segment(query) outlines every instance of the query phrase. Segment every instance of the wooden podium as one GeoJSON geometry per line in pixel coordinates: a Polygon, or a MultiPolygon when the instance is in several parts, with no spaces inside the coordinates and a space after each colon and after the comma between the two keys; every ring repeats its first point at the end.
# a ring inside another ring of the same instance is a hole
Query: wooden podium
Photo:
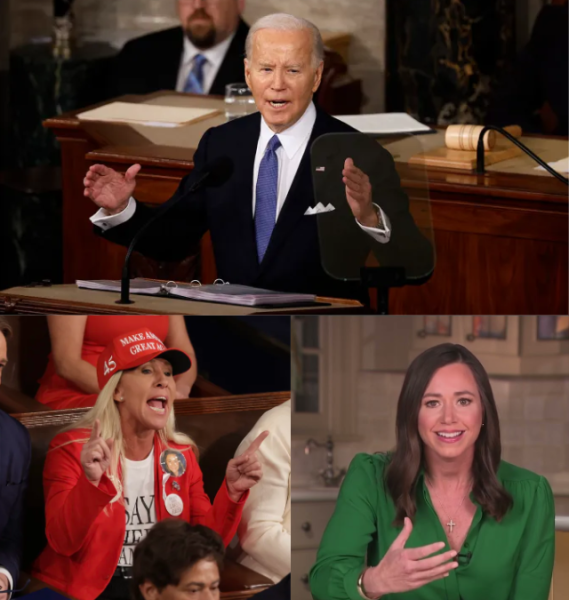
{"type": "Polygon", "coordinates": [[[355,300],[327,298],[317,298],[316,304],[309,306],[264,308],[154,296],[131,294],[132,304],[125,305],[115,303],[120,297],[120,293],[76,288],[75,283],[42,287],[18,287],[0,291],[0,314],[40,315],[47,314],[104,314],[108,315],[127,314],[155,314],[217,316],[241,316],[257,314],[271,315],[326,314],[359,314],[364,312],[364,306],[355,300]]]}
{"type": "MultiPolygon", "coordinates": [[[[434,274],[427,284],[393,290],[390,301],[390,312],[396,314],[565,314],[568,310],[568,210],[567,187],[554,178],[535,175],[529,167],[525,173],[489,172],[483,176],[444,169],[428,168],[427,173],[437,258],[434,274]]],[[[194,150],[203,131],[216,123],[214,119],[188,127],[183,138],[167,139],[167,131],[153,132],[154,141],[124,126],[87,126],[76,117],[76,111],[47,120],[44,125],[52,130],[61,144],[63,175],[64,282],[70,283],[77,279],[119,278],[125,250],[94,236],[89,218],[95,212],[93,204],[83,196],[83,177],[90,164],[102,163],[121,171],[137,161],[142,165],[136,192],[137,199],[150,203],[162,203],[174,192],[181,178],[191,170],[194,150]]],[[[173,92],[159,92],[148,96],[120,98],[125,101],[220,106],[221,99],[209,97],[193,97],[173,92]]],[[[396,159],[396,164],[403,186],[412,202],[422,184],[425,172],[396,159]]],[[[202,282],[211,282],[216,272],[207,235],[201,245],[202,282]]]]}

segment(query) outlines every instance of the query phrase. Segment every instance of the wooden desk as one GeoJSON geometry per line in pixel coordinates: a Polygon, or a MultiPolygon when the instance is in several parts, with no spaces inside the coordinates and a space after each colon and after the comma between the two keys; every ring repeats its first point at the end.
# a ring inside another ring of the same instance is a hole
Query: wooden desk
{"type": "Polygon", "coordinates": [[[199,302],[180,299],[138,295],[131,295],[134,304],[128,305],[115,304],[121,294],[108,292],[79,289],[73,283],[46,287],[17,287],[0,292],[0,314],[40,315],[49,314],[73,314],[77,315],[92,314],[157,314],[215,316],[241,316],[257,314],[283,315],[316,314],[350,314],[363,312],[363,307],[358,301],[348,300],[320,298],[320,303],[309,307],[268,309],[207,302],[199,302]]]}
{"type": "MultiPolygon", "coordinates": [[[[567,187],[552,177],[507,174],[494,172],[481,176],[460,172],[430,168],[427,173],[438,264],[431,279],[426,285],[393,290],[390,302],[390,312],[400,314],[565,314],[568,310],[568,222],[567,187]]],[[[62,146],[64,206],[64,282],[71,282],[78,278],[118,278],[125,251],[98,238],[92,233],[89,218],[94,212],[92,203],[84,198],[82,180],[89,165],[100,162],[122,171],[137,161],[142,165],[136,197],[145,202],[162,203],[172,194],[181,178],[191,170],[194,150],[190,148],[141,145],[104,145],[83,129],[73,112],[47,121],[45,125],[53,130],[62,146]]],[[[412,200],[423,175],[413,167],[398,162],[402,184],[412,200]]],[[[206,256],[204,282],[212,274],[213,262],[206,243],[201,252],[206,256]]],[[[144,97],[126,97],[130,100],[155,101],[164,92],[144,97]]]]}

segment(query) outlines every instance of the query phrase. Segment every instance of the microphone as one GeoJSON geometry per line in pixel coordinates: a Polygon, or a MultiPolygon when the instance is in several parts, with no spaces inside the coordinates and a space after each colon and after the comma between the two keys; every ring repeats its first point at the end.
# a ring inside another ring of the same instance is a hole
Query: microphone
{"type": "Polygon", "coordinates": [[[121,282],[121,298],[115,302],[118,304],[131,304],[135,302],[129,299],[130,285],[130,261],[131,255],[136,245],[148,228],[176,204],[188,195],[207,187],[219,187],[228,181],[233,173],[234,167],[233,162],[227,157],[219,157],[204,167],[196,180],[185,194],[171,198],[159,207],[155,212],[134,236],[128,248],[123,266],[121,282]]]}
{"type": "Polygon", "coordinates": [[[569,180],[556,171],[545,162],[516,138],[507,131],[500,127],[492,125],[485,125],[480,132],[477,145],[476,156],[476,174],[485,174],[484,161],[484,136],[488,130],[493,130],[497,131],[503,135],[517,146],[524,152],[556,178],[566,185],[569,185],[569,180]]]}

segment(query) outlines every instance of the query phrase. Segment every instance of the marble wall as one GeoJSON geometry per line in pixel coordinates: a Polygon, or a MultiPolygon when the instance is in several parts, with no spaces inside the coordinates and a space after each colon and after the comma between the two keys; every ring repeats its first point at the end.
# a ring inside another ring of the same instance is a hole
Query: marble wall
{"type": "Polygon", "coordinates": [[[389,73],[386,104],[389,111],[404,111],[429,124],[447,125],[453,123],[483,123],[485,118],[493,88],[503,75],[503,70],[515,56],[515,0],[472,1],[464,0],[436,0],[432,2],[421,0],[387,0],[389,19],[387,30],[388,43],[387,54],[387,69],[389,73]]]}
{"type": "MultiPolygon", "coordinates": [[[[558,514],[569,514],[569,376],[552,378],[490,377],[500,418],[502,441],[503,459],[548,477],[554,490],[558,514]]],[[[335,449],[335,463],[338,468],[347,468],[354,455],[359,452],[370,453],[392,449],[395,443],[395,420],[397,400],[403,383],[404,374],[400,372],[383,372],[362,370],[359,374],[357,401],[358,421],[358,440],[338,442],[335,449]]],[[[293,438],[293,486],[314,485],[318,480],[318,472],[326,462],[325,450],[313,449],[308,457],[304,453],[305,440],[293,438]]]]}
{"type": "MultiPolygon", "coordinates": [[[[310,19],[323,30],[348,32],[353,34],[349,63],[351,75],[363,80],[366,99],[365,111],[383,110],[384,86],[384,61],[385,0],[358,0],[358,11],[354,10],[353,2],[347,0],[247,0],[245,18],[250,23],[267,14],[285,11],[310,19]]],[[[150,31],[166,28],[177,24],[174,0],[75,0],[76,32],[79,39],[105,41],[120,46],[127,40],[150,31]]],[[[51,35],[51,2],[47,0],[11,0],[12,33],[10,43],[12,47],[23,44],[33,38],[45,37],[51,35]]]]}

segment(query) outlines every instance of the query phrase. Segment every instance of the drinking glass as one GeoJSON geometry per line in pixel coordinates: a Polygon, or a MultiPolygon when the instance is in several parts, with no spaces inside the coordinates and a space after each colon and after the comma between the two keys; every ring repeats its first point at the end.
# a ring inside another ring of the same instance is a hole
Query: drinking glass
{"type": "Polygon", "coordinates": [[[252,93],[245,83],[234,83],[226,85],[225,104],[225,116],[228,121],[254,113],[257,109],[252,93]]]}

